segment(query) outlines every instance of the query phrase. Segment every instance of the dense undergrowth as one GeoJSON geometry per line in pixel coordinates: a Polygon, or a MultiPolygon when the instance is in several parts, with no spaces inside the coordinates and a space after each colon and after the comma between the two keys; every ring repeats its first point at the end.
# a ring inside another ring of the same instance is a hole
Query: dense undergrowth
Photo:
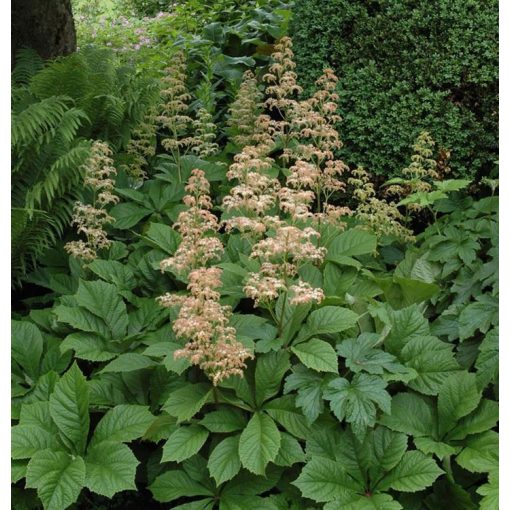
{"type": "MultiPolygon", "coordinates": [[[[13,509],[165,508],[239,510],[498,509],[498,201],[496,180],[452,179],[448,150],[437,147],[431,134],[422,131],[409,149],[413,156],[391,181],[376,187],[367,168],[349,166],[337,157],[342,147],[337,76],[328,68],[321,70],[311,96],[304,100],[294,69],[292,42],[284,35],[291,12],[270,2],[248,2],[243,9],[228,16],[219,7],[210,25],[196,15],[193,34],[181,37],[185,16],[171,12],[175,23],[142,58],[133,51],[86,46],[88,26],[81,26],[80,52],[44,66],[30,53],[23,54],[13,75],[13,210],[14,304],[12,328],[12,447],[13,509]]],[[[133,16],[156,2],[133,2],[133,16]]]]}

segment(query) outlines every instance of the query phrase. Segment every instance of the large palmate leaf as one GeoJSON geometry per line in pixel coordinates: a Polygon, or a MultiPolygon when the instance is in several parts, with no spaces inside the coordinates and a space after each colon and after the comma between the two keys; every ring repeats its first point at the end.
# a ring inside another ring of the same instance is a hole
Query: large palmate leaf
{"type": "Polygon", "coordinates": [[[275,459],[279,451],[281,440],[281,435],[274,421],[267,415],[257,411],[252,417],[240,436],[239,447],[239,456],[243,467],[255,474],[264,475],[267,464],[275,459]]]}
{"type": "Polygon", "coordinates": [[[351,424],[355,434],[361,438],[365,434],[367,427],[372,426],[375,424],[377,410],[376,405],[389,414],[391,406],[391,398],[385,389],[387,385],[380,377],[361,373],[354,376],[351,382],[343,378],[338,378],[330,382],[324,392],[324,398],[330,401],[330,407],[337,418],[341,421],[345,420],[351,424]]]}
{"type": "Polygon", "coordinates": [[[85,458],[86,471],[85,486],[96,493],[110,498],[118,492],[128,490],[136,490],[135,479],[136,469],[139,462],[127,445],[107,440],[102,442],[96,443],[88,448],[87,454],[85,458]]]}
{"type": "Polygon", "coordinates": [[[49,410],[52,418],[59,430],[60,435],[68,448],[72,451],[80,454],[84,453],[89,429],[89,389],[85,378],[75,362],[56,384],[54,392],[50,396],[49,410]]]}
{"type": "Polygon", "coordinates": [[[28,465],[26,477],[26,488],[37,488],[37,493],[43,504],[45,510],[64,510],[76,501],[85,483],[85,464],[82,457],[75,457],[63,452],[46,449],[39,452],[33,456],[28,465]]]}

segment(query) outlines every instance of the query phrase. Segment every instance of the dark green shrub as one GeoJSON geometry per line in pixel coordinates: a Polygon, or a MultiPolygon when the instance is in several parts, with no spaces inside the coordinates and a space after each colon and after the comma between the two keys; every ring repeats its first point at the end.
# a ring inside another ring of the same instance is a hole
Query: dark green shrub
{"type": "Polygon", "coordinates": [[[343,119],[341,134],[344,144],[342,155],[349,164],[364,165],[375,173],[393,176],[406,165],[413,140],[421,130],[428,130],[441,147],[452,149],[452,168],[456,176],[482,176],[496,173],[498,109],[498,4],[496,0],[438,0],[434,2],[410,0],[296,0],[292,30],[299,75],[308,92],[313,86],[313,81],[325,66],[332,66],[339,77],[340,109],[343,119]]]}

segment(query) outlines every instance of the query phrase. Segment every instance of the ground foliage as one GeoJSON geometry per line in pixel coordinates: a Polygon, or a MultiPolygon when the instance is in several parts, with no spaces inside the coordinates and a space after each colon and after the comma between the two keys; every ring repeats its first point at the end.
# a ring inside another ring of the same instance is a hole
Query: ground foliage
{"type": "MultiPolygon", "coordinates": [[[[99,102],[89,81],[79,89],[57,78],[67,65],[87,67],[93,47],[40,70],[40,63],[16,85],[18,117],[29,107],[54,111],[16,126],[15,161],[28,166],[44,147],[49,162],[78,144],[97,148],[97,139],[109,143],[116,172],[113,191],[120,201],[107,209],[112,223],[105,229],[111,244],[90,262],[67,255],[65,242],[88,239],[69,226],[54,237],[52,248],[37,255],[37,269],[24,268],[12,320],[12,472],[14,508],[158,508],[246,510],[352,509],[411,510],[450,508],[497,510],[498,502],[498,182],[449,179],[445,161],[426,133],[411,147],[407,170],[378,190],[365,170],[335,165],[339,171],[334,192],[318,188],[319,202],[309,207],[310,216],[271,202],[266,213],[280,219],[260,239],[273,243],[278,228],[317,228],[321,236],[306,246],[314,261],[296,259],[299,271],[288,273],[275,299],[265,301],[245,289],[256,284],[265,257],[253,255],[256,241],[228,224],[240,211],[226,207],[241,182],[226,178],[234,158],[239,163],[251,136],[265,165],[257,167],[257,182],[286,184],[293,171],[285,153],[336,140],[295,136],[285,120],[286,103],[278,102],[279,114],[260,106],[273,38],[283,35],[287,13],[266,10],[229,23],[211,23],[198,36],[177,41],[157,90],[166,90],[184,68],[184,92],[164,93],[142,108],[145,117],[119,123],[107,110],[148,87],[135,58],[129,74],[117,59],[108,74],[110,94],[121,99],[99,102]],[[219,287],[207,290],[206,304],[229,318],[223,326],[235,328],[235,340],[248,353],[244,375],[214,380],[207,365],[183,355],[182,312],[170,302],[189,303],[193,269],[222,274],[219,287]],[[178,270],[188,259],[190,238],[206,248],[223,244],[223,253],[185,271],[178,270]],[[228,122],[250,107],[236,96],[241,77],[248,68],[254,73],[243,81],[256,106],[244,124],[228,122]],[[90,120],[79,125],[57,146],[62,115],[80,117],[80,111],[90,120]],[[209,220],[208,227],[186,232],[181,226],[190,210],[209,220]],[[192,201],[188,198],[201,175],[207,182],[192,201]],[[213,115],[213,128],[205,128],[201,108],[213,115]],[[328,205],[344,215],[327,223],[328,205]],[[271,113],[260,121],[271,130],[257,132],[257,115],[271,113]],[[317,291],[300,300],[302,289],[317,291]],[[112,86],[125,76],[129,85],[112,86]],[[397,199],[387,189],[397,186],[397,199]],[[258,19],[273,20],[262,27],[258,19]]],[[[101,178],[81,185],[86,169],[59,196],[95,205],[98,198],[90,189],[111,189],[101,178]],[[66,191],[79,189],[79,198],[66,191]]],[[[262,216],[242,211],[255,224],[262,216]]],[[[292,86],[284,101],[296,101],[292,86]]],[[[54,204],[56,195],[41,194],[54,204]]]]}

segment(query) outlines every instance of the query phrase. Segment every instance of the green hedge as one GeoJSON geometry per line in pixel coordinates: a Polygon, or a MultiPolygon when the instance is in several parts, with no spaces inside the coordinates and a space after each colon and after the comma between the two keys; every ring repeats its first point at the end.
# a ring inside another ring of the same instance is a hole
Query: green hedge
{"type": "Polygon", "coordinates": [[[343,120],[340,130],[344,145],[342,156],[350,165],[364,165],[374,173],[392,176],[408,164],[413,141],[422,130],[429,131],[440,146],[452,150],[451,166],[457,176],[497,175],[498,77],[498,0],[296,0],[291,31],[301,81],[308,92],[312,89],[314,80],[325,66],[332,66],[339,76],[340,107],[343,120]]]}

